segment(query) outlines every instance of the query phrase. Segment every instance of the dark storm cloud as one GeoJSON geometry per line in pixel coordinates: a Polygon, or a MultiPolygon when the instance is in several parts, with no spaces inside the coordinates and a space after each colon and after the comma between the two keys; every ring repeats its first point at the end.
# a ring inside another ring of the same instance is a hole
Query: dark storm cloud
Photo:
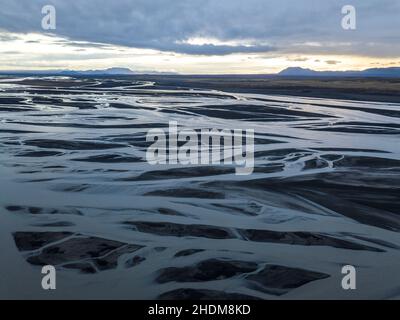
{"type": "Polygon", "coordinates": [[[215,54],[221,55],[237,52],[267,52],[275,49],[290,52],[324,53],[324,42],[333,43],[329,53],[338,53],[370,55],[398,55],[400,39],[400,0],[304,0],[300,1],[286,0],[123,0],[116,1],[102,0],[69,1],[65,0],[1,0],[0,28],[14,32],[44,32],[41,28],[41,9],[43,5],[52,4],[57,8],[57,28],[54,33],[72,40],[146,48],[192,54],[210,55],[215,54]],[[357,31],[344,31],[341,27],[341,6],[352,3],[357,9],[357,31]],[[191,45],[184,42],[193,37],[214,38],[230,44],[217,44],[191,45]],[[309,42],[321,42],[322,46],[309,46],[309,42]],[[250,47],[244,40],[252,40],[250,47]]]}

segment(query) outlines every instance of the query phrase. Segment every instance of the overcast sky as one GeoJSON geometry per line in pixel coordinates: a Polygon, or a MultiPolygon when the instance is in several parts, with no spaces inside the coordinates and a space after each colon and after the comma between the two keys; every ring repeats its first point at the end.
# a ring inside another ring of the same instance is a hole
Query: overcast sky
{"type": "Polygon", "coordinates": [[[289,66],[299,66],[322,70],[360,69],[377,66],[400,66],[400,0],[190,0],[91,0],[79,1],[57,0],[1,0],[0,21],[0,69],[54,69],[63,68],[80,69],[105,68],[114,66],[127,67],[139,71],[158,71],[190,73],[262,73],[275,72],[289,66]],[[341,9],[346,4],[354,5],[357,15],[357,30],[344,30],[341,25],[342,16],[341,9]],[[42,7],[49,4],[56,8],[56,30],[42,30],[42,7]]]}

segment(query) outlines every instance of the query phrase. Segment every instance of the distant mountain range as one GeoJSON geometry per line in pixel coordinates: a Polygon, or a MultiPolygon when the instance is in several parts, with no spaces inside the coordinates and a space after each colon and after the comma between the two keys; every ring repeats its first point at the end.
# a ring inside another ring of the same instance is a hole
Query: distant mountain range
{"type": "Polygon", "coordinates": [[[374,68],[368,69],[361,71],[314,71],[314,70],[297,67],[291,67],[285,69],[278,74],[279,76],[302,77],[400,77],[400,67],[382,68],[374,68]]]}
{"type": "Polygon", "coordinates": [[[132,75],[136,74],[131,69],[127,68],[123,68],[113,67],[115,68],[110,68],[103,70],[90,70],[82,71],[64,70],[60,72],[61,74],[66,75],[132,75]]]}
{"type": "Polygon", "coordinates": [[[0,75],[46,75],[67,76],[106,76],[127,75],[150,74],[173,74],[175,73],[153,72],[152,71],[146,72],[135,72],[128,68],[113,67],[113,68],[104,69],[96,70],[86,70],[82,71],[70,70],[31,70],[9,71],[0,71],[0,75]]]}
{"type": "MultiPolygon", "coordinates": [[[[264,75],[247,75],[256,77],[271,76],[296,77],[379,77],[400,78],[400,67],[380,68],[373,68],[360,71],[315,71],[315,70],[298,67],[289,67],[276,74],[264,75]]],[[[33,70],[11,71],[0,71],[0,75],[34,75],[77,76],[107,76],[130,75],[138,75],[142,74],[155,75],[176,75],[176,73],[168,72],[155,72],[151,71],[147,72],[135,72],[128,68],[113,67],[115,68],[111,68],[100,70],[87,70],[83,71],[67,70],[33,70]]]]}

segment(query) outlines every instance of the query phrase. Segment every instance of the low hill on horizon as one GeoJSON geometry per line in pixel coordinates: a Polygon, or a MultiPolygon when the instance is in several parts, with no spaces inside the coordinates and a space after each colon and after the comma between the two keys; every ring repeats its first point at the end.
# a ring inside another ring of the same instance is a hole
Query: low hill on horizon
{"type": "Polygon", "coordinates": [[[361,71],[315,71],[315,70],[298,67],[290,67],[285,69],[278,73],[279,76],[304,77],[396,77],[400,77],[400,67],[378,68],[372,68],[361,71]]]}

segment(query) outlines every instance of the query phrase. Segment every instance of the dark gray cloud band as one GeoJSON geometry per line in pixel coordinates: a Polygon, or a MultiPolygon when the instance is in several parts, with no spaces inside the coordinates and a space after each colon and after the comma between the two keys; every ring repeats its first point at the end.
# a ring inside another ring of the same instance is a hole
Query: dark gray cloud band
{"type": "Polygon", "coordinates": [[[83,41],[152,49],[197,55],[222,55],[241,52],[246,53],[268,52],[273,50],[298,53],[326,53],[325,43],[333,44],[329,47],[329,53],[344,54],[395,56],[400,55],[400,1],[394,0],[262,0],[121,0],[114,1],[102,0],[69,1],[65,0],[1,0],[0,29],[15,32],[44,32],[41,28],[41,7],[50,3],[57,8],[57,28],[53,33],[68,38],[72,41],[83,41]],[[353,4],[357,10],[357,31],[344,31],[341,27],[341,7],[346,4],[353,4]],[[187,44],[186,40],[198,37],[219,39],[224,44],[187,44]],[[251,39],[251,45],[244,44],[251,39]],[[314,45],[317,42],[323,46],[314,45]]]}

